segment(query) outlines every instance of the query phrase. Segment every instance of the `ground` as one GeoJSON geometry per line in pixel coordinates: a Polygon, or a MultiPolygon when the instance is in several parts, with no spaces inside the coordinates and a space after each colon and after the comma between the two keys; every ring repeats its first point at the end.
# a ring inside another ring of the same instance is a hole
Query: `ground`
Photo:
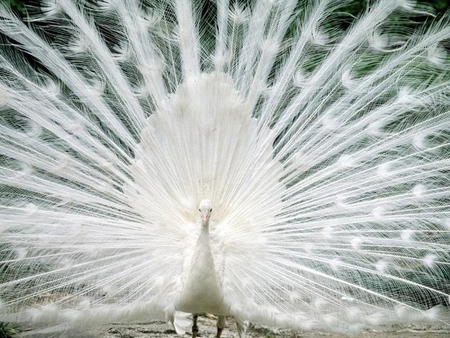
{"type": "MultiPolygon", "coordinates": [[[[366,331],[359,334],[349,335],[338,334],[319,332],[295,332],[288,330],[279,330],[275,331],[260,327],[251,327],[247,333],[247,337],[252,338],[340,338],[348,337],[359,338],[450,338],[450,326],[434,324],[432,325],[419,325],[397,326],[376,330],[366,331]]],[[[62,335],[65,338],[154,338],[158,337],[165,338],[190,338],[190,333],[178,337],[173,329],[164,322],[150,322],[151,323],[115,324],[102,325],[80,332],[62,335]]],[[[212,317],[199,317],[199,325],[201,338],[214,338],[216,330],[216,320],[212,317]]],[[[238,338],[235,324],[232,318],[229,318],[222,335],[223,338],[238,338]]],[[[44,338],[44,336],[30,335],[26,337],[39,338],[44,338]]],[[[47,334],[45,338],[50,338],[47,334]]]]}

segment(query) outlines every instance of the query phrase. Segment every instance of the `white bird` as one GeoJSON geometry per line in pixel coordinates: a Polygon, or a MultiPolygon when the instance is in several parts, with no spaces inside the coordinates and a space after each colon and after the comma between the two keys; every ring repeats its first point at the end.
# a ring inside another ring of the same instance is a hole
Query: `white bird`
{"type": "Polygon", "coordinates": [[[216,314],[219,338],[227,316],[235,317],[240,338],[245,336],[248,323],[303,330],[316,329],[349,333],[388,324],[437,321],[449,326],[450,226],[450,73],[448,49],[450,27],[447,15],[423,28],[413,22],[432,13],[428,7],[409,0],[378,0],[358,16],[345,14],[346,1],[259,0],[240,7],[239,2],[188,0],[159,1],[115,0],[91,1],[45,0],[39,8],[30,8],[26,24],[4,5],[0,5],[0,322],[15,322],[46,335],[100,323],[167,318],[179,334],[191,330],[198,335],[197,314],[204,312],[216,314]]]}
{"type": "MultiPolygon", "coordinates": [[[[200,202],[199,209],[201,220],[201,227],[200,234],[198,238],[190,267],[179,298],[175,304],[175,309],[180,311],[194,313],[193,319],[192,336],[195,338],[198,332],[197,321],[198,313],[203,312],[212,313],[218,315],[217,326],[218,329],[216,338],[219,338],[224,327],[226,315],[233,315],[230,311],[231,305],[223,294],[222,286],[223,282],[219,276],[220,271],[216,266],[211,248],[210,240],[209,225],[212,209],[211,201],[206,199],[200,202]]],[[[246,330],[246,324],[237,318],[237,325],[239,336],[244,338],[246,330]]],[[[184,333],[183,327],[178,326],[173,317],[169,320],[173,322],[178,333],[184,333]]]]}

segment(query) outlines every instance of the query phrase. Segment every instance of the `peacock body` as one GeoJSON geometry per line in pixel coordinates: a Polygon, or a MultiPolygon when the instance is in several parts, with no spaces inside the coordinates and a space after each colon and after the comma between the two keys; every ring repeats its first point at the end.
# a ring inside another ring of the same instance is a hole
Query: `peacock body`
{"type": "Polygon", "coordinates": [[[341,12],[347,1],[255,1],[241,7],[237,1],[94,1],[46,0],[39,9],[31,8],[25,24],[9,9],[0,4],[1,55],[0,60],[0,321],[25,323],[41,333],[66,330],[74,326],[107,322],[166,318],[181,333],[186,330],[186,313],[210,312],[219,316],[235,316],[241,338],[245,333],[245,321],[277,327],[352,332],[379,325],[421,321],[439,321],[449,324],[450,264],[450,72],[448,50],[450,23],[446,17],[429,24],[426,29],[417,26],[413,19],[429,15],[429,9],[408,0],[382,0],[374,2],[356,18],[341,12]]]}

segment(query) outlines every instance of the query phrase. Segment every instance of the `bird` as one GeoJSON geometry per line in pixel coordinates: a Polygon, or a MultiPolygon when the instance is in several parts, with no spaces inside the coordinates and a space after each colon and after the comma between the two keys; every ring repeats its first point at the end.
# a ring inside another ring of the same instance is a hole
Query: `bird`
{"type": "Polygon", "coordinates": [[[20,15],[5,4],[0,4],[0,322],[17,323],[37,333],[63,336],[71,330],[101,323],[165,320],[180,334],[191,331],[194,338],[199,334],[197,319],[202,312],[217,315],[217,338],[221,336],[227,317],[235,317],[239,338],[244,338],[250,324],[281,328],[351,333],[387,325],[430,321],[450,326],[448,308],[450,301],[450,61],[449,52],[450,24],[448,14],[435,15],[429,5],[409,0],[369,0],[359,12],[349,12],[349,1],[248,0],[174,0],[152,1],[124,0],[45,0],[20,15]]]}
{"type": "MultiPolygon", "coordinates": [[[[175,309],[179,311],[178,317],[182,317],[187,314],[193,313],[192,337],[196,338],[198,331],[197,321],[199,312],[206,312],[218,315],[217,326],[218,329],[216,337],[220,338],[225,322],[226,315],[230,315],[229,310],[232,304],[227,304],[227,300],[224,296],[221,284],[214,261],[214,257],[211,249],[209,229],[209,223],[212,211],[212,205],[210,200],[205,199],[200,202],[199,209],[201,220],[201,228],[195,248],[190,268],[179,297],[175,305],[175,309]]],[[[245,337],[247,323],[238,320],[237,323],[238,332],[240,337],[245,337]]],[[[170,320],[174,323],[177,332],[184,332],[183,328],[178,326],[174,318],[170,320]]]]}

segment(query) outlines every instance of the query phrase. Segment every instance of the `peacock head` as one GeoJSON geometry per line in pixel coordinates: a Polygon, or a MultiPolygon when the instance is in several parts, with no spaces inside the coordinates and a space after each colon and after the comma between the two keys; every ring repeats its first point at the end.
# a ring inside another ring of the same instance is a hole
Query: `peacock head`
{"type": "Polygon", "coordinates": [[[210,200],[206,199],[205,199],[201,201],[199,206],[199,210],[202,222],[203,225],[207,225],[209,222],[210,217],[212,212],[212,205],[210,200]]]}

